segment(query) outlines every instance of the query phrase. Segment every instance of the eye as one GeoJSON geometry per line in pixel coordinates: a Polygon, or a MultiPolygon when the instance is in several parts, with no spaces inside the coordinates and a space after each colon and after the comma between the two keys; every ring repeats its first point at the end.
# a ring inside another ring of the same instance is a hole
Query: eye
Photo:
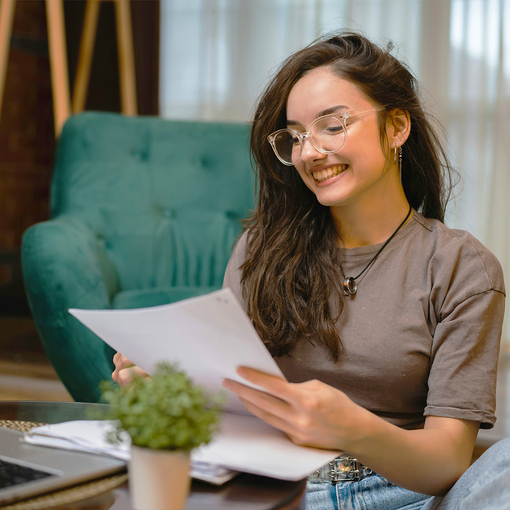
{"type": "Polygon", "coordinates": [[[336,125],[331,125],[327,127],[326,132],[329,134],[337,134],[343,131],[344,129],[343,125],[339,124],[336,125]]]}

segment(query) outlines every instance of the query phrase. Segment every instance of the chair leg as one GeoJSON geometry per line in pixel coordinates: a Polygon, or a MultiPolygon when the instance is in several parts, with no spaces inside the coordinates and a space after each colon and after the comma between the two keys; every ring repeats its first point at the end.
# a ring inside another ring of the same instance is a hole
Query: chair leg
{"type": "Polygon", "coordinates": [[[12,30],[15,6],[15,0],[2,0],[0,6],[0,119],[1,117],[2,105],[5,82],[6,71],[7,67],[12,30]]]}
{"type": "Polygon", "coordinates": [[[90,75],[91,64],[92,60],[96,35],[100,4],[100,0],[87,0],[81,39],[80,48],[72,98],[72,109],[73,115],[84,110],[85,106],[90,75]]]}
{"type": "Polygon", "coordinates": [[[136,82],[134,57],[130,2],[129,0],[115,0],[115,5],[117,32],[117,36],[119,59],[120,90],[121,94],[121,109],[123,114],[133,116],[137,115],[136,82]]]}
{"type": "Polygon", "coordinates": [[[46,0],[46,8],[50,57],[53,98],[55,134],[58,139],[63,125],[71,113],[67,59],[63,5],[63,0],[46,0]]]}

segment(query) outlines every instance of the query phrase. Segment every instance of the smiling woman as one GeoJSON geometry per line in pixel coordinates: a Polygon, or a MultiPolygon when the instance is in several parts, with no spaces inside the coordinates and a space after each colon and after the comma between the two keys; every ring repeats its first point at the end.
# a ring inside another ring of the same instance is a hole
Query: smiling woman
{"type": "Polygon", "coordinates": [[[467,232],[450,230],[442,223],[452,175],[445,153],[420,104],[415,77],[392,54],[355,32],[318,41],[288,57],[261,97],[253,120],[252,152],[257,165],[260,186],[258,206],[236,248],[226,272],[224,285],[233,289],[289,382],[244,368],[241,375],[267,391],[263,393],[229,380],[227,387],[238,394],[251,412],[288,434],[296,443],[347,452],[310,478],[307,509],[384,508],[427,508],[443,504],[441,497],[468,468],[478,428],[491,428],[494,423],[494,385],[502,324],[505,292],[501,267],[495,257],[467,232]]]}

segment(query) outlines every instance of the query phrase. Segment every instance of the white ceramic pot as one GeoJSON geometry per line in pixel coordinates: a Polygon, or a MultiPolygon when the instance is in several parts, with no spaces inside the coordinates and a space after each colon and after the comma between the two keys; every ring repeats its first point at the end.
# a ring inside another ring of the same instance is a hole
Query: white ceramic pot
{"type": "Polygon", "coordinates": [[[132,504],[135,510],[184,510],[190,487],[190,451],[182,451],[154,450],[131,445],[131,460],[129,464],[129,481],[132,504]]]}

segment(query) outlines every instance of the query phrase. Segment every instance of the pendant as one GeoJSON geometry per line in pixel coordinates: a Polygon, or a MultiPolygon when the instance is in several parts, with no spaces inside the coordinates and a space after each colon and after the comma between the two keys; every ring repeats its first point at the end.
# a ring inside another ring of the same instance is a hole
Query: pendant
{"type": "Polygon", "coordinates": [[[343,291],[345,296],[354,295],[357,291],[357,284],[354,279],[353,277],[345,277],[344,281],[343,282],[343,291]]]}

